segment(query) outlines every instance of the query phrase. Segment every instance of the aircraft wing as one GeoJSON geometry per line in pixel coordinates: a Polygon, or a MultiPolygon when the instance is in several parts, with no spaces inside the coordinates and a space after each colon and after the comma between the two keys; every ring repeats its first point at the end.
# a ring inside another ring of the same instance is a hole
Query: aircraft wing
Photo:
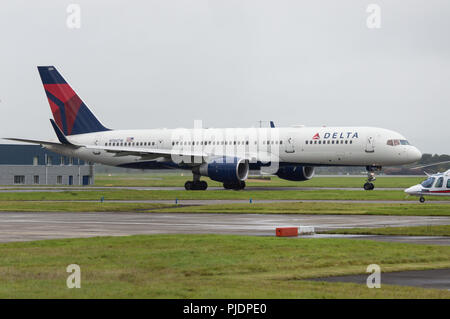
{"type": "Polygon", "coordinates": [[[207,156],[207,154],[200,152],[196,152],[181,150],[174,149],[170,150],[164,149],[151,149],[147,148],[127,147],[120,146],[118,147],[110,146],[106,147],[95,145],[89,145],[85,146],[88,149],[102,150],[109,153],[114,153],[114,156],[119,157],[133,155],[133,156],[150,157],[161,157],[161,156],[170,158],[172,156],[189,156],[200,157],[207,156]]]}
{"type": "MultiPolygon", "coordinates": [[[[197,151],[189,149],[185,150],[181,149],[155,149],[131,147],[115,146],[110,146],[86,145],[86,149],[98,150],[102,150],[109,153],[113,153],[115,157],[130,156],[128,155],[139,156],[144,159],[156,158],[159,157],[171,158],[176,157],[181,161],[183,157],[191,157],[204,158],[220,156],[235,156],[246,159],[253,162],[257,160],[259,161],[268,162],[274,159],[272,155],[265,152],[255,153],[235,154],[228,154],[224,152],[207,152],[197,151]]],[[[197,161],[193,161],[193,163],[202,163],[197,161]]]]}

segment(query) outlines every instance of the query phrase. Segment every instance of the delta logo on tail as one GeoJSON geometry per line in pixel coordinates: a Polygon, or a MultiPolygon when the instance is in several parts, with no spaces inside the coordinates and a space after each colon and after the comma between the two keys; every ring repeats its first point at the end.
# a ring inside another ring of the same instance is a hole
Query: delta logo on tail
{"type": "MultiPolygon", "coordinates": [[[[348,139],[359,138],[358,132],[335,132],[331,133],[329,132],[325,132],[323,138],[326,139],[330,138],[335,139],[343,139],[347,138],[348,139]]],[[[312,139],[315,140],[321,139],[319,133],[316,133],[313,137],[312,139]]]]}
{"type": "Polygon", "coordinates": [[[70,135],[79,134],[109,130],[100,123],[70,86],[53,66],[39,66],[38,69],[53,116],[56,123],[60,130],[66,135],[70,135]]]}

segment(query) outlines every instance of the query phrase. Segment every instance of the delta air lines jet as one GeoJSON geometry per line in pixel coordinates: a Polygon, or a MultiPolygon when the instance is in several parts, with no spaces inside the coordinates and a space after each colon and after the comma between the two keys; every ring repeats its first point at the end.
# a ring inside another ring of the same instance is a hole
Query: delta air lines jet
{"type": "Polygon", "coordinates": [[[192,171],[194,180],[185,182],[186,190],[206,190],[207,184],[199,178],[205,176],[222,183],[225,189],[243,189],[250,170],[275,175],[283,179],[294,181],[304,181],[313,178],[315,166],[365,166],[369,175],[363,189],[370,190],[374,188],[375,172],[385,165],[401,165],[418,161],[422,154],[417,148],[409,144],[406,138],[396,132],[387,129],[371,127],[290,127],[246,128],[230,129],[202,128],[195,124],[193,129],[165,129],[113,130],[103,125],[53,66],[39,66],[38,69],[53,116],[50,120],[57,137],[54,141],[48,141],[12,138],[8,140],[39,144],[52,151],[71,157],[77,157],[84,160],[113,166],[142,169],[178,168],[192,171]]]}

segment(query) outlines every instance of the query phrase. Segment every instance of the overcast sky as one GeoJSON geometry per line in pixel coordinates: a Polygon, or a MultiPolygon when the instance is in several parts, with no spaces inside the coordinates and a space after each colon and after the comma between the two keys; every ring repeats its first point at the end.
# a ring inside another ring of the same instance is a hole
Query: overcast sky
{"type": "Polygon", "coordinates": [[[258,120],[273,120],[277,126],[303,125],[312,126],[376,126],[395,130],[404,135],[424,153],[450,153],[450,0],[399,1],[329,0],[318,1],[208,0],[82,1],[2,0],[0,4],[0,137],[55,138],[49,120],[51,114],[37,70],[36,65],[54,65],[101,121],[108,127],[122,129],[168,127],[192,127],[195,119],[203,120],[205,127],[243,127],[256,126],[258,120]],[[81,28],[72,30],[67,25],[67,6],[72,3],[80,4],[81,12],[81,28]],[[369,15],[366,10],[370,3],[377,3],[381,9],[381,29],[368,29],[366,21],[369,15]]]}

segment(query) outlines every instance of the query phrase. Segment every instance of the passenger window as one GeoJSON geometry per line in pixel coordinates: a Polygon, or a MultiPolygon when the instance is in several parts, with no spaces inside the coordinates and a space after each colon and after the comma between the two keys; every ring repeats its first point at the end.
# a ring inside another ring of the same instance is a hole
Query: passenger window
{"type": "Polygon", "coordinates": [[[441,188],[443,185],[443,177],[441,177],[437,179],[435,186],[437,188],[441,188]]]}
{"type": "Polygon", "coordinates": [[[450,178],[448,178],[447,183],[447,188],[450,188],[450,178]]]}

